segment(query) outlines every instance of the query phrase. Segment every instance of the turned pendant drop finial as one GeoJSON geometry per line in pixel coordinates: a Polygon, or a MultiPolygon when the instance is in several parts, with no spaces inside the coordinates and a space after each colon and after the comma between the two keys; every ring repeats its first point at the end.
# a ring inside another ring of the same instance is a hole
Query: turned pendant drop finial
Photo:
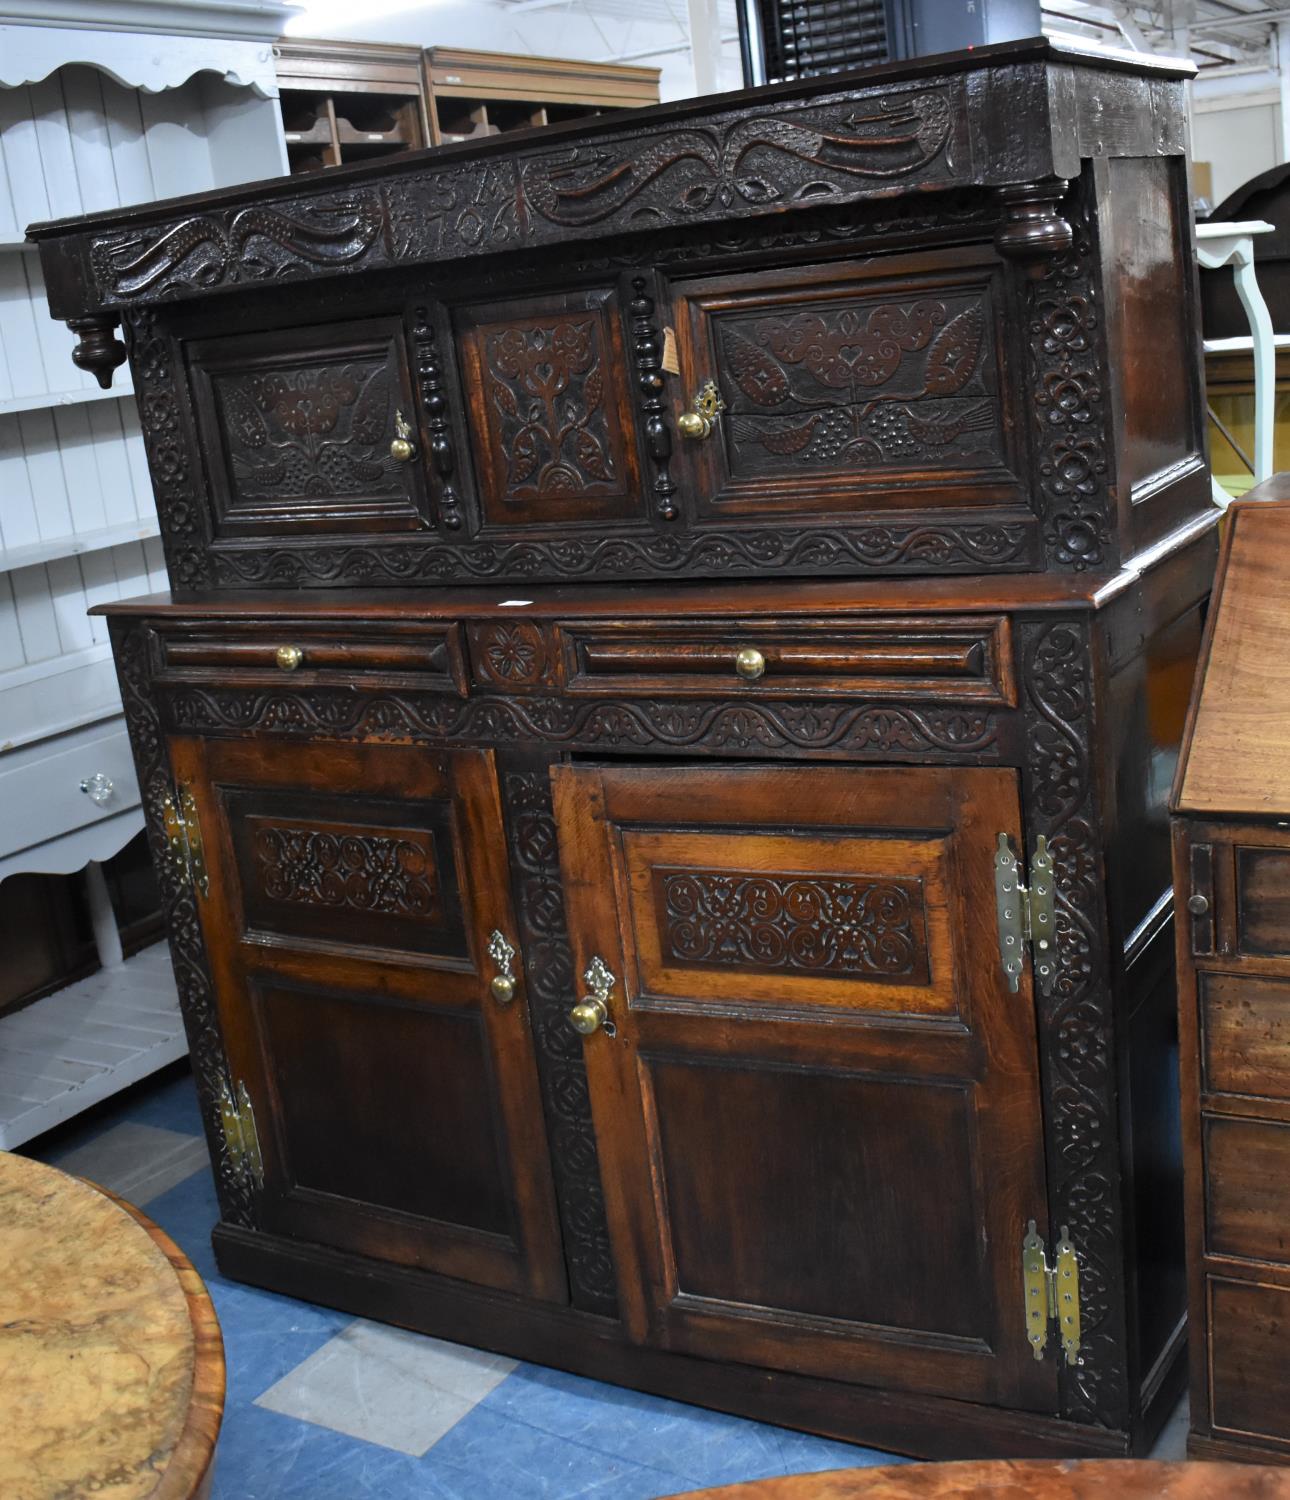
{"type": "Polygon", "coordinates": [[[1002,188],[1000,193],[1004,206],[1004,219],[995,235],[995,245],[1001,255],[1014,260],[1044,259],[1064,254],[1073,245],[1073,232],[1070,224],[1056,209],[1068,186],[1066,179],[1051,179],[1044,182],[1018,184],[1002,188]]]}
{"type": "Polygon", "coordinates": [[[127,359],[127,348],[115,335],[117,319],[106,314],[68,320],[67,325],[79,340],[72,350],[72,361],[80,368],[93,374],[103,390],[111,387],[114,370],[127,359]]]}

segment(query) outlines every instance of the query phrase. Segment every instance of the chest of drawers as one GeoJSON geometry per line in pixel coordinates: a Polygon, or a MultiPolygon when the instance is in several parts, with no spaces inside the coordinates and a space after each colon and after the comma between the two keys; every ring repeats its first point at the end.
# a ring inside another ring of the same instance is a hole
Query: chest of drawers
{"type": "Polygon", "coordinates": [[[228,1274],[479,1345],[784,1423],[924,1454],[1123,1453],[1147,1443],[1177,1391],[1184,1334],[1168,840],[1164,805],[1214,557],[1198,390],[1178,72],[1059,52],[1039,43],[660,110],[94,220],[37,227],[53,308],[81,331],[80,358],[109,374],[125,326],[174,591],[109,611],[140,779],[155,839],[220,1190],[219,1262],[228,1274]]]}
{"type": "Polygon", "coordinates": [[[1282,651],[1290,561],[1290,501],[1283,477],[1264,483],[1232,511],[1174,797],[1175,887],[1186,908],[1177,933],[1187,1175],[1190,1308],[1192,1324],[1190,1447],[1195,1453],[1266,1461],[1290,1458],[1290,1392],[1282,1333],[1290,1296],[1290,954],[1290,726],[1282,651]]]}

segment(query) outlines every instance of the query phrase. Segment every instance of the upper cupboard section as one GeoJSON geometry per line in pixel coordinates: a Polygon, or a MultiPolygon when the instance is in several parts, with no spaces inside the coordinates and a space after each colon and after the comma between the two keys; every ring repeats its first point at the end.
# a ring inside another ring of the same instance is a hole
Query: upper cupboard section
{"type": "Polygon", "coordinates": [[[693,577],[931,574],[1087,569],[1106,572],[1192,514],[1205,486],[1193,368],[1179,356],[1145,370],[1139,352],[1144,319],[1187,320],[1190,279],[1172,262],[1168,162],[1147,162],[1123,181],[1167,220],[1144,239],[1113,171],[1103,172],[1099,230],[1082,193],[1070,193],[1073,248],[1041,262],[1015,259],[970,223],[957,244],[902,244],[862,255],[844,241],[757,255],[661,255],[643,266],[553,262],[350,288],[340,300],[321,287],[293,295],[256,293],[161,309],[133,320],[132,354],[174,585],[182,587],[317,586],[693,577]],[[1143,291],[1107,307],[1103,287],[1108,257],[1137,277],[1143,291]]]}

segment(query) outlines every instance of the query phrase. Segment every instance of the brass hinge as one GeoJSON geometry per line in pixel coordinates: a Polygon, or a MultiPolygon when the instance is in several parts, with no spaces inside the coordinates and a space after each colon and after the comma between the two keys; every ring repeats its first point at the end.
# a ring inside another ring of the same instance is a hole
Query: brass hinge
{"type": "Polygon", "coordinates": [[[228,1153],[235,1170],[245,1179],[249,1177],[257,1188],[263,1187],[263,1167],[257,1129],[252,1105],[243,1082],[239,1081],[235,1096],[226,1081],[223,1085],[219,1101],[222,1124],[228,1153]]]}
{"type": "Polygon", "coordinates": [[[190,787],[180,783],[173,794],[167,794],[163,803],[163,822],[171,863],[177,874],[203,896],[208,895],[209,884],[195,802],[190,787]]]}
{"type": "Polygon", "coordinates": [[[1023,882],[1020,864],[1006,833],[999,833],[995,858],[995,884],[1000,954],[1010,990],[1017,993],[1025,961],[1026,947],[1030,946],[1035,980],[1042,994],[1050,993],[1055,973],[1055,874],[1052,856],[1045,835],[1038,836],[1031,860],[1031,881],[1029,887],[1023,882]]]}
{"type": "Polygon", "coordinates": [[[1057,1245],[1054,1265],[1049,1267],[1044,1243],[1037,1232],[1036,1221],[1030,1220],[1023,1242],[1023,1282],[1027,1335],[1035,1360],[1042,1360],[1048,1343],[1050,1323],[1057,1322],[1061,1346],[1067,1365],[1075,1365],[1081,1345],[1078,1262],[1075,1250],[1064,1225],[1057,1245]]]}

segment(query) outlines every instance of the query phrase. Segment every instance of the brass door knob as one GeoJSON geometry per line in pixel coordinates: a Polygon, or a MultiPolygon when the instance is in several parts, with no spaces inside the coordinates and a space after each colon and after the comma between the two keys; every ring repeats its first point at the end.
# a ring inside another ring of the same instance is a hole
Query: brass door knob
{"type": "Polygon", "coordinates": [[[697,441],[709,437],[719,413],[727,409],[714,381],[708,379],[693,399],[691,410],[682,413],[677,420],[678,427],[683,436],[697,441]]]}
{"type": "Polygon", "coordinates": [[[570,1009],[569,1020],[574,1030],[583,1035],[590,1035],[605,1026],[609,1019],[608,1001],[616,981],[615,977],[599,956],[593,956],[583,976],[591,993],[570,1009]]]}
{"type": "Polygon", "coordinates": [[[516,989],[512,966],[516,950],[500,930],[494,930],[490,936],[487,951],[499,970],[490,981],[490,993],[499,1004],[508,1005],[513,1000],[516,989]]]}
{"type": "Polygon", "coordinates": [[[738,675],[745,680],[754,681],[762,677],[766,668],[766,660],[763,654],[755,648],[744,648],[737,652],[735,658],[735,668],[738,675]]]}
{"type": "Polygon", "coordinates": [[[301,648],[293,645],[285,645],[277,648],[275,658],[277,666],[284,671],[292,671],[299,667],[303,660],[304,653],[301,648]]]}
{"type": "Polygon", "coordinates": [[[390,443],[390,455],[396,462],[403,463],[411,461],[416,455],[416,447],[413,430],[401,411],[396,410],[395,415],[396,436],[390,443]]]}

